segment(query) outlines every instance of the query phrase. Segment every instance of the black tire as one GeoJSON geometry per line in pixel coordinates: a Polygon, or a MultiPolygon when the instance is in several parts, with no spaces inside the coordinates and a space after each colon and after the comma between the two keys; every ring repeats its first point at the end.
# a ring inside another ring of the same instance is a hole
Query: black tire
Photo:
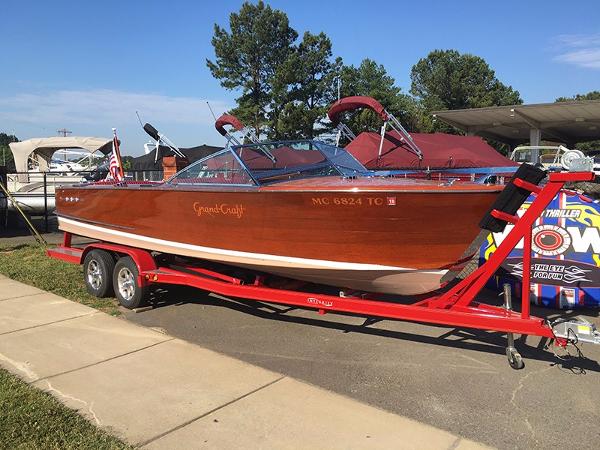
{"type": "Polygon", "coordinates": [[[88,292],[92,295],[100,298],[113,296],[113,274],[115,262],[111,254],[106,251],[97,249],[93,249],[88,253],[84,259],[83,268],[84,281],[88,292]]]}
{"type": "Polygon", "coordinates": [[[143,306],[147,301],[147,296],[148,288],[145,286],[140,286],[138,282],[139,271],[135,262],[131,257],[126,256],[119,259],[115,265],[113,273],[113,283],[115,295],[121,305],[129,309],[137,308],[143,306]]]}

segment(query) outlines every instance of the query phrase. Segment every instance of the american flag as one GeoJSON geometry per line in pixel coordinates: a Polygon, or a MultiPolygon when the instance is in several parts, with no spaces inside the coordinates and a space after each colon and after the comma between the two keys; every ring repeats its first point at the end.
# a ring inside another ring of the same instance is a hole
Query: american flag
{"type": "Polygon", "coordinates": [[[115,127],[113,130],[113,150],[110,157],[109,164],[109,172],[106,179],[111,179],[119,182],[123,181],[124,177],[119,146],[119,142],[117,136],[115,127]]]}

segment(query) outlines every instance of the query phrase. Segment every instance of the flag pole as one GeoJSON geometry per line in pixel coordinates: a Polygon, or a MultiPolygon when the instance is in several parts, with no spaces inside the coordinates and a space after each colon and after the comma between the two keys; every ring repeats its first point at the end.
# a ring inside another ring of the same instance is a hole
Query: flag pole
{"type": "Polygon", "coordinates": [[[120,152],[119,144],[116,131],[116,128],[112,128],[113,134],[113,146],[117,160],[118,164],[119,172],[122,180],[124,180],[124,174],[122,160],[120,152]]]}

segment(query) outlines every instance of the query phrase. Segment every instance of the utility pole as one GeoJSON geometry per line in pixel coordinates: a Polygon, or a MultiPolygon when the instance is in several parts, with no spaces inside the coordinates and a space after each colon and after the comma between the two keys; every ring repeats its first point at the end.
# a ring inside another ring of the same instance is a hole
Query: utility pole
{"type": "Polygon", "coordinates": [[[57,132],[58,134],[64,136],[62,137],[66,137],[70,134],[73,134],[71,133],[73,132],[65,128],[64,128],[57,130],[57,132]]]}
{"type": "MultiPolygon", "coordinates": [[[[63,128],[58,130],[57,131],[58,134],[64,136],[62,137],[66,137],[73,132],[65,128],[63,128]]],[[[68,159],[66,152],[64,154],[64,160],[67,161],[68,159]]]]}

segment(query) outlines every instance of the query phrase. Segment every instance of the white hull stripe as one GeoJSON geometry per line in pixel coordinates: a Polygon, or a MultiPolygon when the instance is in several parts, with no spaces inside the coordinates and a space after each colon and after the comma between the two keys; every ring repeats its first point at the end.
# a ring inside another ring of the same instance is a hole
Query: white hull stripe
{"type": "MultiPolygon", "coordinates": [[[[318,268],[335,270],[378,271],[403,271],[412,272],[418,269],[372,264],[354,263],[312,259],[265,254],[245,252],[207,247],[165,240],[98,226],[70,219],[59,217],[59,223],[91,231],[90,237],[94,238],[94,232],[106,234],[130,240],[135,240],[166,247],[207,254],[206,259],[210,259],[208,255],[218,261],[220,256],[230,260],[234,259],[237,263],[256,264],[265,266],[272,265],[268,263],[283,263],[288,267],[295,267],[318,268]]],[[[426,272],[444,274],[446,270],[425,270],[426,272]]]]}

